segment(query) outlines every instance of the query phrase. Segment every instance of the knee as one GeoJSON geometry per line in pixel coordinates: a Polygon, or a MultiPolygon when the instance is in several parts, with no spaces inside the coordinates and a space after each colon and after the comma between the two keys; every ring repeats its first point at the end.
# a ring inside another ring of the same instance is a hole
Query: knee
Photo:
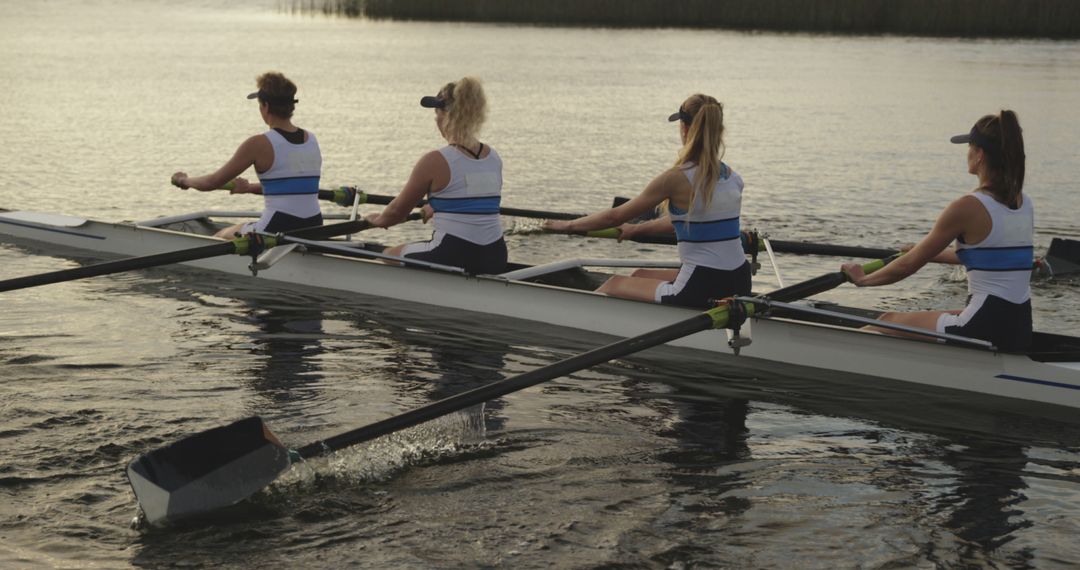
{"type": "Polygon", "coordinates": [[[900,320],[898,317],[901,313],[891,311],[883,313],[879,316],[878,315],[878,320],[893,322],[900,320]]]}
{"type": "Polygon", "coordinates": [[[595,291],[599,293],[609,294],[613,291],[617,289],[619,282],[622,278],[621,276],[613,276],[599,286],[595,291]]]}

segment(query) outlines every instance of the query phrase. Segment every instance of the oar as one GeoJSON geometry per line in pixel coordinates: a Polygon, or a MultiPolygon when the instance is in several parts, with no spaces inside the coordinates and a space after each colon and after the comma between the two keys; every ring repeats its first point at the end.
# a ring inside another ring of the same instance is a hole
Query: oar
{"type": "MultiPolygon", "coordinates": [[[[796,241],[774,240],[770,239],[769,243],[775,252],[802,255],[812,255],[876,259],[893,256],[899,250],[891,249],[842,245],[796,241]]],[[[1067,275],[1080,273],[1080,241],[1054,238],[1045,257],[1033,261],[1033,271],[1053,275],[1067,275]]],[[[673,235],[654,234],[630,237],[626,240],[640,243],[670,245],[677,245],[673,235]]],[[[590,237],[610,239],[618,239],[621,232],[617,227],[574,234],[590,237]]],[[[763,251],[767,248],[761,240],[747,239],[747,233],[743,232],[743,249],[748,254],[753,253],[755,240],[757,251],[763,251]]]]}
{"type": "MultiPolygon", "coordinates": [[[[877,259],[889,257],[898,251],[894,249],[876,248],[792,241],[770,240],[774,252],[785,253],[877,259]]],[[[664,234],[633,236],[627,240],[642,243],[673,245],[677,244],[675,236],[664,234]]],[[[588,237],[618,239],[621,233],[617,227],[591,231],[582,234],[588,237]]],[[[745,249],[753,250],[753,240],[746,240],[744,231],[743,245],[745,249]]],[[[764,251],[764,244],[758,240],[757,251],[764,251]]]]}
{"type": "MultiPolygon", "coordinates": [[[[754,303],[732,303],[727,301],[712,309],[659,329],[619,341],[532,371],[486,385],[294,450],[285,447],[259,417],[255,416],[190,436],[136,458],[127,466],[127,476],[148,524],[161,525],[208,513],[240,502],[272,482],[293,463],[323,455],[386,435],[569,374],[712,328],[738,328],[746,317],[754,312],[754,303]]],[[[808,296],[842,284],[846,279],[842,273],[830,274],[774,292],[767,298],[778,300],[793,300],[798,295],[808,296]]],[[[885,265],[886,259],[863,265],[864,272],[870,273],[885,265]]]]}
{"type": "MultiPolygon", "coordinates": [[[[232,240],[184,250],[134,257],[34,275],[19,277],[0,281],[0,292],[32,287],[110,274],[202,259],[232,254],[257,256],[261,251],[277,245],[277,239],[271,236],[256,234],[256,237],[242,236],[232,240]]],[[[286,233],[287,236],[311,239],[318,239],[361,231],[371,226],[365,220],[301,229],[286,233]]]]}
{"type": "MultiPolygon", "coordinates": [[[[361,204],[369,204],[386,205],[395,199],[395,196],[369,194],[355,188],[347,187],[343,187],[333,190],[319,190],[320,199],[332,201],[341,206],[349,207],[353,205],[354,195],[359,195],[361,204]]],[[[506,216],[562,220],[571,220],[584,216],[585,214],[566,213],[506,207],[499,207],[499,214],[506,216]]],[[[422,206],[428,202],[422,199],[416,206],[422,206]]]]}

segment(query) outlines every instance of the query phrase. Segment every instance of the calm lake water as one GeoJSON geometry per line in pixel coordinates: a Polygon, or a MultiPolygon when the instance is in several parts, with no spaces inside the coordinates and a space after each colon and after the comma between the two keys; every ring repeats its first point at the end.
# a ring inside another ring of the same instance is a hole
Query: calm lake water
{"type": "MultiPolygon", "coordinates": [[[[138,508],[122,473],[129,459],[177,438],[257,413],[290,445],[306,444],[487,382],[533,369],[608,340],[407,303],[269,286],[187,270],[162,269],[5,293],[0,304],[0,567],[564,567],[747,568],[1068,567],[1080,563],[1080,427],[996,410],[994,401],[875,386],[827,386],[731,373],[676,351],[662,351],[586,371],[294,470],[243,507],[194,528],[150,532],[129,528],[138,508]]],[[[918,240],[944,205],[974,185],[965,168],[965,149],[947,143],[982,114],[1012,107],[1026,130],[1029,193],[1036,201],[1038,250],[1056,236],[1080,238],[1076,165],[1080,163],[1080,43],[795,35],[676,30],[615,30],[360,21],[284,13],[275,2],[139,1],[4,2],[0,17],[0,67],[7,132],[0,156],[0,207],[135,221],[201,209],[259,209],[257,198],[179,191],[167,184],[176,169],[200,174],[218,167],[244,138],[264,128],[248,94],[261,71],[280,69],[300,84],[296,123],[317,133],[324,153],[324,187],[347,184],[393,195],[420,154],[442,143],[418,98],[467,73],[484,79],[492,110],[482,139],[498,148],[506,164],[505,206],[587,212],[637,192],[675,157],[678,131],[665,118],[693,91],[714,94],[726,105],[728,161],[747,181],[744,222],[775,237],[881,247],[918,240]]],[[[839,289],[822,296],[849,304],[887,308],[960,307],[966,294],[961,275],[932,266],[899,285],[871,290],[839,289]]],[[[533,222],[508,219],[513,259],[539,263],[570,256],[671,258],[671,249],[536,234],[533,222]]],[[[1036,283],[1034,301],[1038,329],[1078,334],[1078,282],[1036,283]]],[[[0,242],[0,279],[75,266],[89,257],[0,242]]],[[[785,256],[776,262],[789,282],[837,269],[840,259],[785,256]]],[[[375,235],[388,244],[425,237],[431,229],[413,224],[375,235]]],[[[754,280],[757,291],[776,287],[768,264],[754,280]]]]}

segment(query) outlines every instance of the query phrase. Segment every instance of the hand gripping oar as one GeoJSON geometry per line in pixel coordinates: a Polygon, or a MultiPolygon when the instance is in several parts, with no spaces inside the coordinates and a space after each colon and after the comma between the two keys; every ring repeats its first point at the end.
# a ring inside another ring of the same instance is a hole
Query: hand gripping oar
{"type": "MultiPolygon", "coordinates": [[[[272,236],[254,234],[227,241],[189,249],[135,257],[100,263],[64,270],[14,278],[0,281],[0,292],[32,287],[116,273],[233,254],[257,256],[260,252],[277,245],[277,240],[272,236]]],[[[355,221],[331,225],[306,228],[286,233],[287,236],[316,239],[357,232],[367,228],[371,225],[364,221],[355,221]]]]}
{"type": "MultiPolygon", "coordinates": [[[[158,526],[201,515],[238,503],[271,483],[294,462],[323,455],[386,435],[569,374],[712,328],[738,328],[754,309],[754,304],[725,301],[715,308],[659,329],[619,341],[532,371],[486,385],[294,450],[286,448],[257,415],[190,436],[136,458],[127,466],[127,476],[148,523],[158,526]]],[[[834,287],[846,281],[842,273],[831,274],[772,293],[790,301],[798,294],[810,295],[827,289],[826,281],[834,287]]],[[[862,266],[865,273],[872,273],[887,262],[880,260],[862,266]]]]}

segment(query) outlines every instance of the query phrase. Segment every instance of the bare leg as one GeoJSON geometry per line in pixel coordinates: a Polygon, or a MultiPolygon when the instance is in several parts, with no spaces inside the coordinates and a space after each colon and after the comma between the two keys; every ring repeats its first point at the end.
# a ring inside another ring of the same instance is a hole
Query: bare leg
{"type": "Polygon", "coordinates": [[[658,286],[668,281],[663,279],[655,279],[631,276],[617,276],[612,277],[595,291],[611,296],[651,302],[655,302],[655,293],[658,286]]]}
{"type": "Polygon", "coordinates": [[[240,232],[245,224],[244,223],[240,223],[225,228],[214,234],[214,237],[230,240],[237,238],[236,234],[240,232]]]}
{"type": "MultiPolygon", "coordinates": [[[[962,310],[951,310],[947,311],[892,312],[886,312],[880,316],[879,320],[935,331],[939,317],[943,314],[959,314],[962,310]]],[[[928,338],[917,334],[871,326],[863,328],[884,334],[909,338],[918,338],[925,339],[928,338]]]]}
{"type": "Polygon", "coordinates": [[[631,275],[632,277],[639,278],[646,278],[659,280],[667,282],[674,282],[679,272],[679,269],[643,269],[636,269],[631,275]]]}
{"type": "MultiPolygon", "coordinates": [[[[399,256],[400,258],[402,250],[409,244],[402,244],[385,249],[382,253],[386,255],[399,256]]],[[[382,259],[378,259],[383,263],[391,265],[402,265],[402,263],[394,260],[382,259]]]]}

